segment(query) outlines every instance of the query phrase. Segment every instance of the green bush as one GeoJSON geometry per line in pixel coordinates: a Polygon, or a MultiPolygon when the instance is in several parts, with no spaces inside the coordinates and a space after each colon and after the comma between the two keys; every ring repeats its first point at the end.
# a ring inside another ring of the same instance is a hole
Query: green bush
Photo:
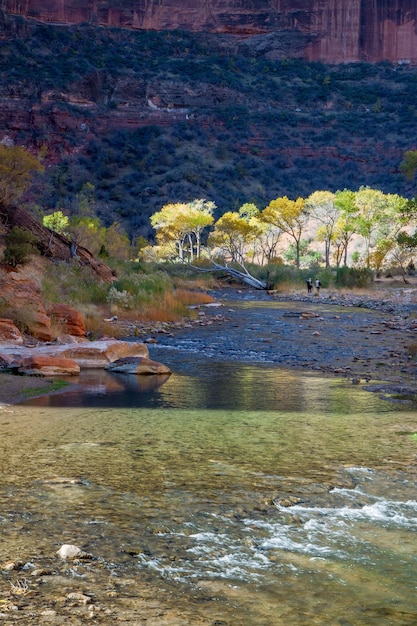
{"type": "Polygon", "coordinates": [[[37,239],[30,232],[23,228],[15,225],[6,236],[6,246],[3,259],[9,265],[13,267],[27,263],[30,257],[36,250],[37,239]]]}
{"type": "Polygon", "coordinates": [[[115,301],[121,299],[126,303],[122,308],[132,308],[143,303],[150,303],[158,296],[160,296],[166,292],[172,290],[172,283],[168,275],[164,272],[160,271],[156,271],[151,274],[147,273],[130,272],[126,273],[113,283],[111,294],[109,292],[109,302],[115,301]]]}
{"type": "Polygon", "coordinates": [[[373,285],[374,279],[374,274],[372,270],[368,268],[359,268],[339,267],[336,272],[336,286],[340,287],[359,288],[367,288],[373,285]]]}
{"type": "Polygon", "coordinates": [[[59,302],[65,302],[70,305],[76,307],[81,304],[86,304],[103,305],[107,303],[107,298],[110,287],[109,283],[101,281],[95,273],[87,267],[83,267],[77,264],[68,264],[64,262],[52,264],[45,272],[42,284],[42,297],[44,301],[48,303],[59,302]]]}

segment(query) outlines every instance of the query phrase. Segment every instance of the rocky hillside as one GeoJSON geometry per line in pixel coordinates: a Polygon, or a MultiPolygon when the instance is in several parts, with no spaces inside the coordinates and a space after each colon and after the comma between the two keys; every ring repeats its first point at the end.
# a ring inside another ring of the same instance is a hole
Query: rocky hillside
{"type": "Polygon", "coordinates": [[[351,63],[332,66],[289,57],[298,35],[282,38],[276,32],[248,37],[178,31],[161,32],[79,26],[46,25],[3,14],[0,23],[0,141],[6,144],[20,144],[43,156],[46,167],[45,175],[38,179],[26,201],[47,211],[61,209],[68,213],[77,211],[82,190],[86,183],[94,184],[94,210],[106,225],[119,220],[132,237],[152,234],[148,217],[166,203],[203,198],[215,201],[218,214],[238,208],[243,202],[255,202],[261,209],[279,195],[305,196],[318,189],[355,189],[367,185],[411,197],[417,193],[416,184],[405,179],[399,168],[405,151],[417,148],[414,130],[417,118],[417,70],[409,65],[351,63]],[[279,40],[284,47],[278,56],[272,51],[279,40]]]}
{"type": "Polygon", "coordinates": [[[373,62],[384,61],[417,63],[417,8],[414,0],[387,0],[376,2],[361,0],[291,0],[284,2],[277,0],[226,0],[221,2],[214,0],[104,0],[99,3],[86,0],[28,0],[24,3],[13,0],[2,0],[2,7],[6,12],[48,23],[88,24],[146,30],[166,31],[177,29],[199,32],[229,33],[238,36],[257,36],[256,41],[259,47],[268,49],[271,58],[301,56],[307,60],[334,63],[361,61],[373,62]]]}
{"type": "Polygon", "coordinates": [[[17,227],[22,228],[32,234],[34,238],[34,244],[39,254],[52,261],[61,261],[70,262],[76,259],[79,265],[89,267],[99,280],[111,282],[114,278],[111,268],[104,263],[99,259],[95,258],[87,249],[79,245],[75,249],[69,240],[63,236],[50,230],[44,226],[37,220],[31,216],[29,212],[18,206],[0,204],[0,229],[2,236],[0,236],[0,244],[4,245],[4,234],[8,233],[13,227],[17,227]]]}

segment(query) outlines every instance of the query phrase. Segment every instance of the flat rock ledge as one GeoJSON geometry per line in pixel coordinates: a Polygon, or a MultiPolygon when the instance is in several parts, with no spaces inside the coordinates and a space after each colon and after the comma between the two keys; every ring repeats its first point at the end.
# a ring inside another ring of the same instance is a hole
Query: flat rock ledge
{"type": "MultiPolygon", "coordinates": [[[[29,356],[31,357],[26,357],[17,362],[17,373],[32,376],[75,376],[80,374],[80,367],[74,360],[65,358],[42,356],[29,356]]],[[[10,365],[10,369],[14,369],[14,362],[10,365]]]]}
{"type": "Polygon", "coordinates": [[[157,362],[150,360],[148,347],[143,343],[109,339],[91,342],[87,341],[74,344],[48,344],[31,347],[12,343],[0,343],[0,362],[4,369],[13,370],[20,374],[41,376],[62,375],[73,376],[79,374],[81,369],[102,369],[115,362],[119,362],[118,369],[111,370],[125,373],[148,374],[166,374],[171,373],[167,367],[157,362]]]}

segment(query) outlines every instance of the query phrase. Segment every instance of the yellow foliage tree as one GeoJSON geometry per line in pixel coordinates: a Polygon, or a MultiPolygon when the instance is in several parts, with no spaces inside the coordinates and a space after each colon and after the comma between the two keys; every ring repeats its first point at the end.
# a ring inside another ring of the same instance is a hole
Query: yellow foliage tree
{"type": "Polygon", "coordinates": [[[152,225],[156,231],[156,237],[159,244],[164,245],[170,243],[175,243],[179,259],[185,261],[185,251],[187,250],[191,261],[193,261],[195,255],[199,258],[201,250],[201,237],[202,231],[213,223],[214,219],[212,213],[215,207],[214,203],[204,200],[197,199],[189,203],[181,203],[167,204],[159,211],[152,215],[150,220],[152,225]]]}
{"type": "Polygon", "coordinates": [[[263,221],[276,227],[293,239],[295,245],[296,257],[295,264],[298,270],[300,266],[300,247],[301,239],[309,218],[304,199],[300,197],[294,201],[285,196],[271,201],[269,205],[262,211],[260,216],[263,221]]]}
{"type": "Polygon", "coordinates": [[[306,199],[306,205],[310,212],[310,216],[317,220],[319,227],[316,234],[317,239],[324,242],[325,246],[325,262],[326,268],[330,268],[330,251],[336,225],[339,214],[339,210],[335,202],[336,196],[332,192],[326,191],[315,191],[306,199]]]}
{"type": "Polygon", "coordinates": [[[29,187],[35,173],[44,171],[44,168],[37,157],[33,155],[22,146],[5,146],[0,143],[0,203],[7,204],[17,200],[29,187]]]}

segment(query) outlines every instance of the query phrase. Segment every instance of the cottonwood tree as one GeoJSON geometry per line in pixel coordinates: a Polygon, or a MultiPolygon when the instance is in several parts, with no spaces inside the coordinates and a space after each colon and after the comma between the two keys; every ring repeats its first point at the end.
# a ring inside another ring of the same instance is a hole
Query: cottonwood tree
{"type": "Polygon", "coordinates": [[[93,217],[75,216],[70,218],[69,223],[69,235],[72,245],[73,256],[76,257],[76,253],[78,246],[86,248],[96,256],[98,256],[105,243],[105,239],[106,229],[102,225],[98,217],[93,217]]]}
{"type": "Polygon", "coordinates": [[[375,245],[375,238],[380,222],[383,217],[385,209],[385,200],[383,192],[379,190],[366,187],[361,187],[355,194],[355,203],[358,210],[355,221],[356,223],[356,230],[362,237],[365,243],[365,258],[367,267],[370,267],[370,248],[375,245]]]}
{"type": "Polygon", "coordinates": [[[339,215],[333,230],[333,244],[336,250],[336,263],[338,268],[343,257],[343,263],[345,267],[347,266],[348,250],[349,245],[355,234],[356,230],[356,218],[358,211],[355,200],[355,192],[346,189],[341,191],[336,191],[334,202],[339,211],[339,215]]]}
{"type": "Polygon", "coordinates": [[[356,194],[355,201],[359,211],[357,218],[358,232],[364,237],[366,244],[366,257],[368,266],[374,265],[375,269],[380,270],[385,257],[392,248],[403,223],[402,215],[403,210],[407,203],[406,199],[396,194],[385,194],[378,190],[367,188],[361,188],[356,194]]]}
{"type": "Polygon", "coordinates": [[[226,212],[216,223],[213,232],[209,234],[208,245],[211,249],[214,257],[222,257],[224,265],[220,265],[214,258],[212,262],[214,268],[224,270],[232,276],[257,289],[265,289],[268,285],[263,281],[258,279],[251,275],[246,266],[247,258],[249,249],[254,247],[255,241],[262,235],[262,226],[257,218],[248,216],[242,217],[238,212],[226,212]]]}
{"type": "Polygon", "coordinates": [[[0,203],[8,204],[18,200],[29,187],[35,174],[43,172],[44,168],[38,158],[33,155],[22,146],[6,146],[0,143],[0,203]]]}
{"type": "MultiPolygon", "coordinates": [[[[204,229],[212,225],[214,221],[213,213],[216,208],[216,206],[214,202],[203,199],[196,199],[187,204],[189,211],[189,227],[190,235],[194,236],[196,257],[200,259],[201,253],[201,236],[204,229]]],[[[192,240],[190,240],[190,246],[192,251],[193,245],[192,240]]]]}
{"type": "Polygon", "coordinates": [[[43,225],[53,231],[62,235],[68,236],[69,226],[69,220],[68,216],[64,214],[60,209],[50,214],[43,216],[42,221],[43,225]]]}
{"type": "Polygon", "coordinates": [[[308,211],[305,204],[305,200],[300,197],[294,201],[285,196],[271,201],[269,205],[262,211],[261,219],[267,223],[278,228],[292,239],[295,245],[295,264],[298,270],[300,266],[300,243],[309,219],[308,211]]]}
{"type": "Polygon", "coordinates": [[[215,224],[214,231],[210,234],[208,243],[210,248],[216,248],[225,259],[230,262],[236,263],[244,268],[247,261],[248,250],[254,243],[256,239],[260,236],[262,231],[259,224],[252,219],[246,219],[236,212],[226,212],[215,224]]]}
{"type": "Polygon", "coordinates": [[[260,220],[259,221],[261,232],[256,244],[257,246],[257,253],[260,258],[261,265],[271,262],[277,255],[278,246],[283,231],[278,227],[260,220]]]}
{"type": "Polygon", "coordinates": [[[334,193],[327,191],[316,191],[309,196],[306,200],[306,206],[310,216],[316,220],[319,224],[316,237],[319,241],[323,241],[325,245],[325,264],[326,268],[330,268],[330,252],[336,225],[340,212],[338,207],[335,202],[336,197],[334,193]]]}
{"type": "Polygon", "coordinates": [[[402,277],[405,283],[407,283],[406,276],[407,270],[411,263],[413,262],[415,255],[417,243],[417,239],[415,235],[413,236],[402,232],[397,235],[396,243],[392,248],[390,256],[391,261],[401,268],[402,277]]]}
{"type": "Polygon", "coordinates": [[[165,205],[161,210],[153,214],[150,219],[152,225],[156,231],[156,237],[159,244],[164,245],[170,243],[174,243],[176,248],[176,252],[180,261],[185,261],[185,253],[188,252],[189,259],[192,263],[195,254],[199,259],[201,252],[201,237],[202,231],[213,223],[214,219],[212,213],[215,207],[214,203],[203,200],[195,200],[189,203],[173,203],[165,205]]]}
{"type": "Polygon", "coordinates": [[[105,255],[116,259],[127,260],[132,256],[132,249],[129,238],[127,234],[122,227],[119,222],[113,222],[105,231],[105,240],[104,245],[99,256],[103,256],[105,255]]]}

